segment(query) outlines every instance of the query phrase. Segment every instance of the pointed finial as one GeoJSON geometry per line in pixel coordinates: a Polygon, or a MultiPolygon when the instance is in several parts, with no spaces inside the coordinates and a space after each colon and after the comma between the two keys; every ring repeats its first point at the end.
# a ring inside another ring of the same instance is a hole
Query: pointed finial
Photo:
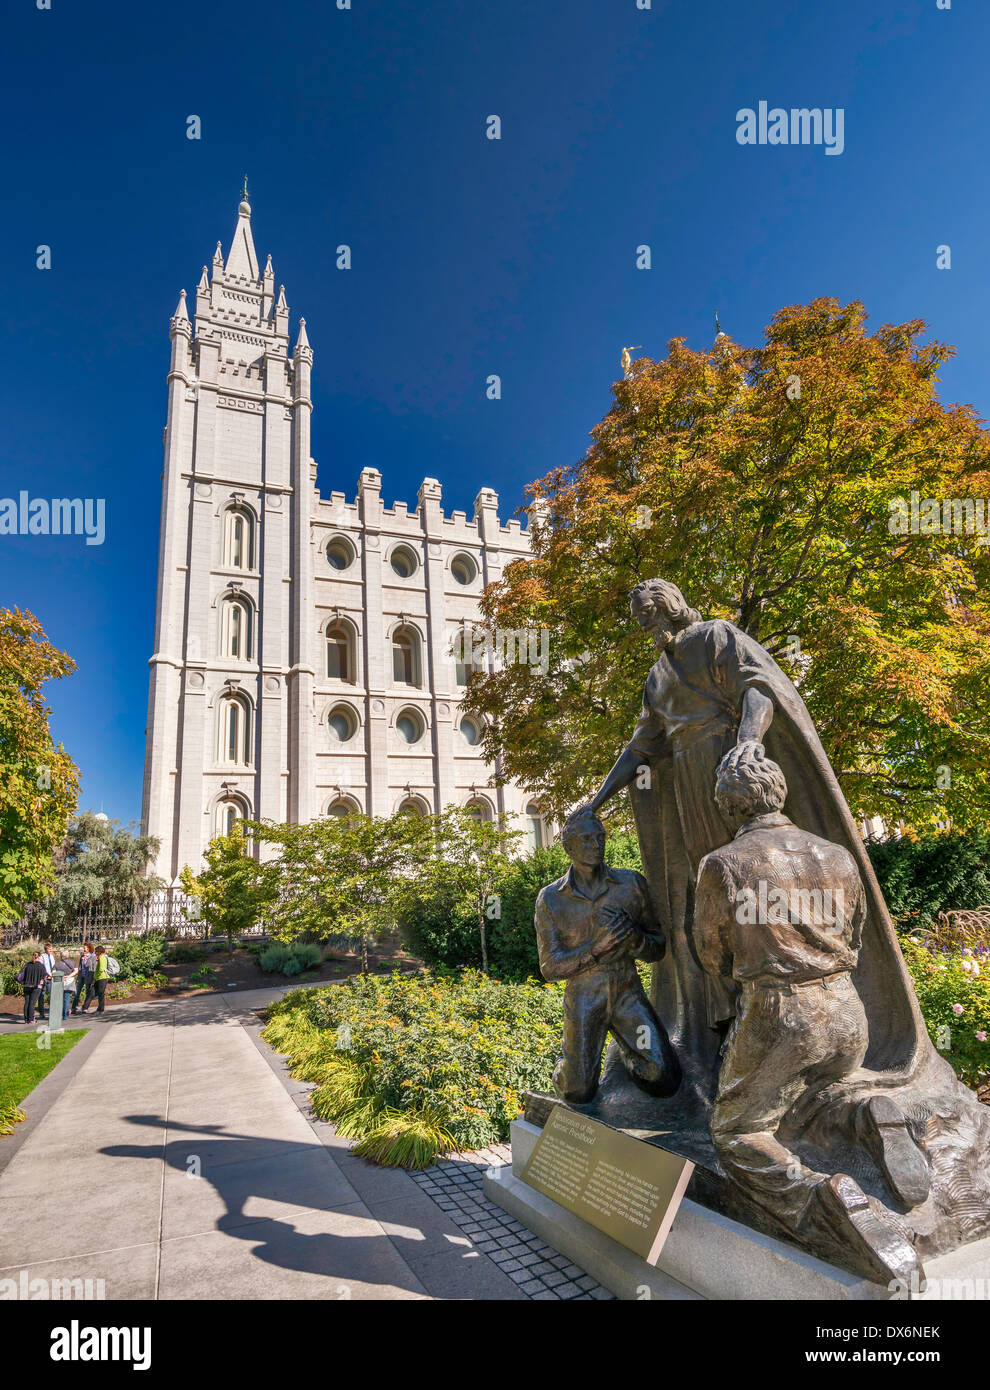
{"type": "Polygon", "coordinates": [[[248,198],[247,177],[245,174],[244,178],[241,199],[238,210],[239,214],[250,216],[251,208],[248,198]]]}
{"type": "Polygon", "coordinates": [[[721,327],[718,312],[716,311],[714,315],[716,334],[716,338],[728,335],[725,335],[721,327]]]}
{"type": "Polygon", "coordinates": [[[184,320],[188,321],[188,317],[186,305],[186,292],[183,288],[180,292],[179,300],[173,317],[178,320],[184,320]]]}
{"type": "Polygon", "coordinates": [[[296,344],[296,348],[309,348],[310,346],[305,327],[305,318],[300,318],[299,332],[296,344]]]}

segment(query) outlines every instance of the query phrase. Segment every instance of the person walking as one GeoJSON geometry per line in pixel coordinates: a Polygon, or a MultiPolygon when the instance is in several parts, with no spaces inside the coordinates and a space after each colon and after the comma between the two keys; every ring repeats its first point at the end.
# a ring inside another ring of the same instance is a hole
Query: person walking
{"type": "Polygon", "coordinates": [[[86,1013],[88,1005],[94,994],[94,977],[96,958],[93,943],[88,941],[83,943],[83,950],[80,960],[80,969],[76,992],[72,1009],[73,1013],[86,1013]]]}
{"type": "Polygon", "coordinates": [[[38,1019],[45,1020],[47,1013],[46,1003],[50,989],[51,976],[56,960],[51,942],[46,942],[39,959],[44,971],[44,977],[41,994],[38,1001],[38,1019]]]}
{"type": "Polygon", "coordinates": [[[35,1007],[42,992],[45,979],[45,970],[40,961],[40,952],[35,952],[18,974],[17,979],[24,989],[24,1024],[32,1024],[35,1020],[35,1007]]]}
{"type": "Polygon", "coordinates": [[[96,962],[94,972],[94,984],[98,1003],[97,1014],[102,1015],[105,1011],[105,995],[107,986],[111,977],[106,950],[104,946],[100,945],[95,948],[96,962]]]}

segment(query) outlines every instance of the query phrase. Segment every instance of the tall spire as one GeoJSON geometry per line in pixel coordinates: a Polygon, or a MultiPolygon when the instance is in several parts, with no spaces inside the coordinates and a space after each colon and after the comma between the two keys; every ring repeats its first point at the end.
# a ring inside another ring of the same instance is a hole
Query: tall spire
{"type": "Polygon", "coordinates": [[[247,177],[245,176],[243,194],[238,210],[238,219],[234,232],[230,252],[226,262],[225,271],[227,277],[236,276],[245,277],[253,281],[259,280],[259,270],[250,223],[251,207],[247,199],[247,177]]]}

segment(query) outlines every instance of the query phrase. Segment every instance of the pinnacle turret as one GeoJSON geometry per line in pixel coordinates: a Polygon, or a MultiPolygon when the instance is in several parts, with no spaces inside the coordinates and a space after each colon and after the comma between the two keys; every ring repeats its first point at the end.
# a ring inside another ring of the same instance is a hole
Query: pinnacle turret
{"type": "Polygon", "coordinates": [[[251,208],[245,197],[240,203],[238,209],[238,218],[225,268],[225,276],[245,278],[255,282],[259,280],[259,269],[251,227],[251,208]]]}

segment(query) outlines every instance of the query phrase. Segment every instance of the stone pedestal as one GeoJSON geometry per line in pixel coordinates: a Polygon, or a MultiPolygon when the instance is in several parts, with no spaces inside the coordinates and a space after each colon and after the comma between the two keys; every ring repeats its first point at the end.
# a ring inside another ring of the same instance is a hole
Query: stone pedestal
{"type": "MultiPolygon", "coordinates": [[[[512,1169],[490,1169],[483,1180],[486,1195],[622,1299],[846,1301],[892,1300],[891,1290],[847,1272],[686,1199],[682,1203],[655,1268],[521,1180],[521,1173],[540,1133],[539,1126],[519,1120],[512,1125],[512,1169]]],[[[898,1291],[901,1300],[984,1300],[990,1297],[990,1238],[925,1261],[928,1287],[898,1291]]]]}

